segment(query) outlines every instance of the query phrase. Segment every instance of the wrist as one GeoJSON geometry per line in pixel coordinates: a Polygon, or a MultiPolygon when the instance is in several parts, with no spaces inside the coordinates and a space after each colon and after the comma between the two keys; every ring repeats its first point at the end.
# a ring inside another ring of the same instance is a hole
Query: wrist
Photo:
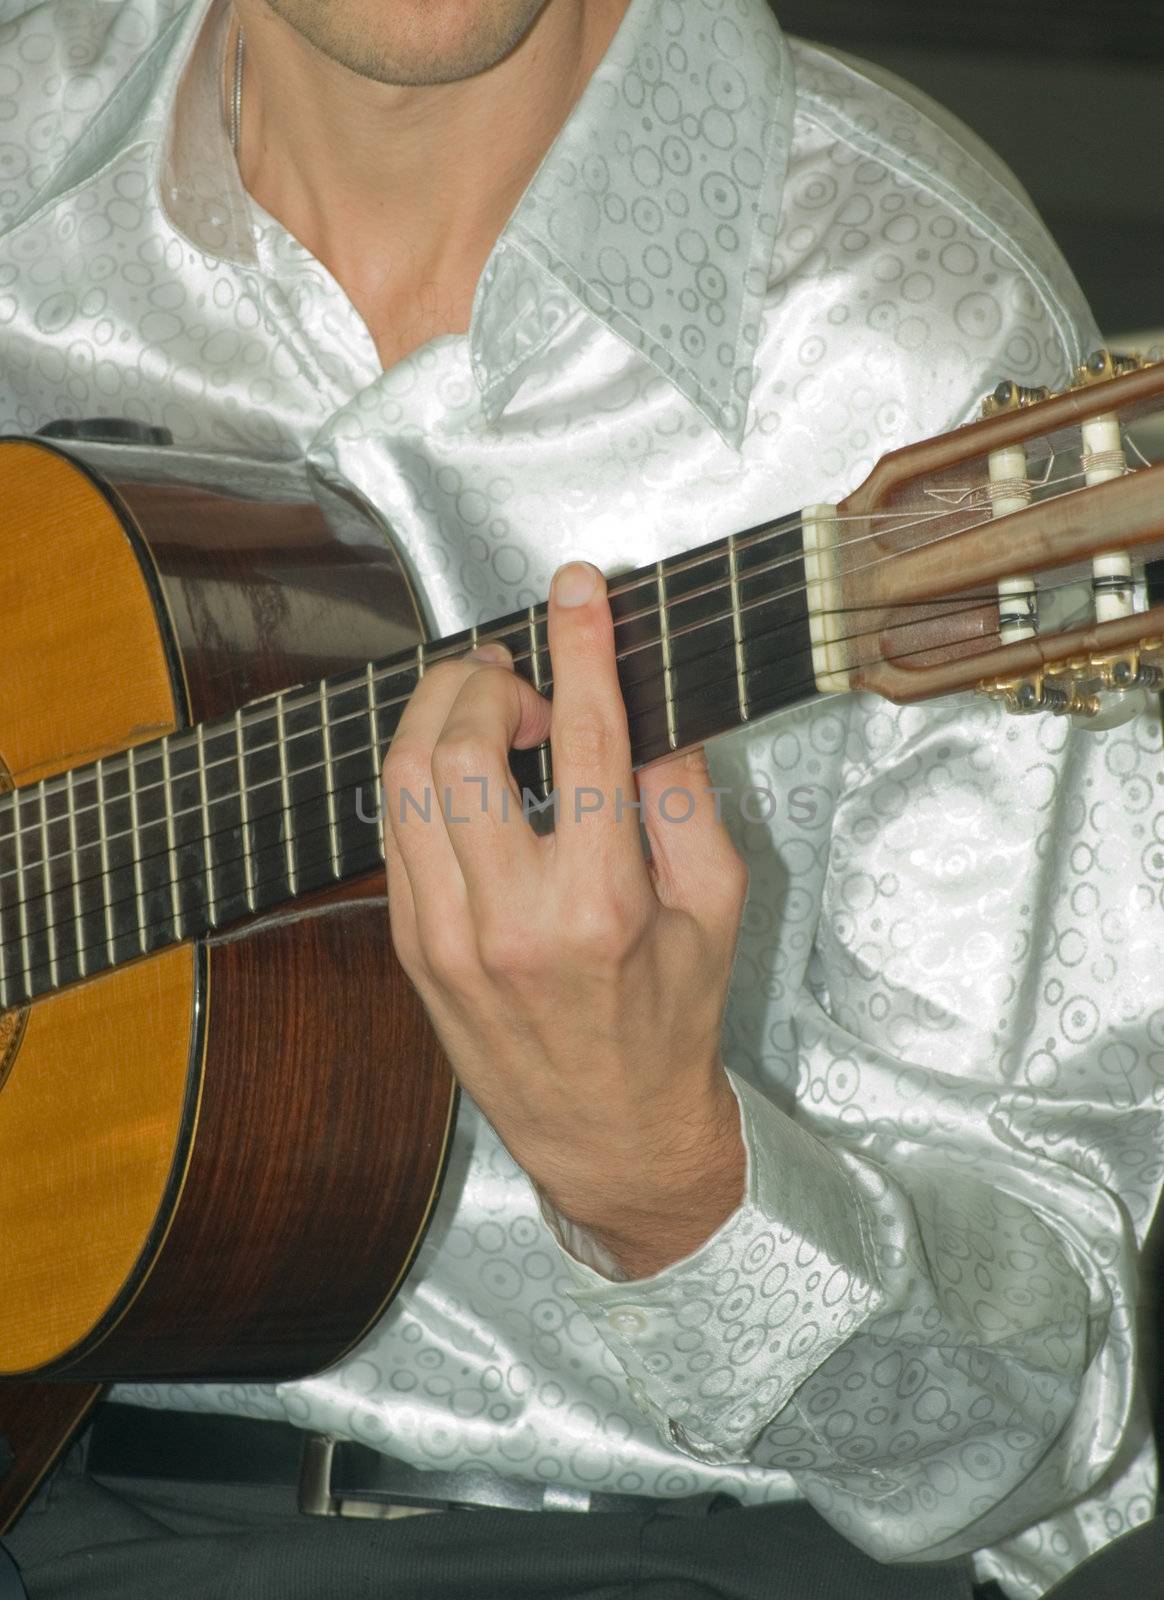
{"type": "Polygon", "coordinates": [[[739,1105],[722,1068],[712,1096],[697,1110],[671,1119],[664,1138],[625,1130],[605,1147],[601,1156],[554,1163],[555,1170],[534,1178],[541,1192],[562,1219],[584,1231],[627,1277],[646,1277],[694,1252],[727,1221],[744,1199],[747,1159],[740,1127],[739,1105]]]}

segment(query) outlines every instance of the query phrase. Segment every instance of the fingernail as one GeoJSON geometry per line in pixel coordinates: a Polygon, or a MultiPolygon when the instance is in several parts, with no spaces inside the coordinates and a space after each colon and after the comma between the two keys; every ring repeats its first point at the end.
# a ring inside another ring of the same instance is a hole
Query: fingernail
{"type": "Polygon", "coordinates": [[[512,656],[505,646],[497,642],[490,642],[481,645],[469,653],[467,659],[485,664],[512,665],[512,656]]]}
{"type": "Polygon", "coordinates": [[[585,562],[572,562],[559,569],[553,581],[553,596],[558,605],[566,607],[580,606],[592,598],[597,588],[598,573],[595,567],[585,562]]]}

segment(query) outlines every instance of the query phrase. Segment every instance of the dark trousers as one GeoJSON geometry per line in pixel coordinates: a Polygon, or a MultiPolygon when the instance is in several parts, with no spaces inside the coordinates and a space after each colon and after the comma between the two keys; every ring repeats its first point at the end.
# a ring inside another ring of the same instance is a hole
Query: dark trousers
{"type": "Polygon", "coordinates": [[[450,1511],[382,1523],[301,1516],[290,1490],[121,1480],[100,1482],[88,1476],[75,1455],[42,1492],[7,1538],[32,1600],[972,1600],[970,1565],[964,1561],[927,1566],[885,1566],[860,1553],[805,1504],[741,1509],[727,1500],[699,1515],[661,1505],[649,1514],[497,1511],[450,1511]]]}

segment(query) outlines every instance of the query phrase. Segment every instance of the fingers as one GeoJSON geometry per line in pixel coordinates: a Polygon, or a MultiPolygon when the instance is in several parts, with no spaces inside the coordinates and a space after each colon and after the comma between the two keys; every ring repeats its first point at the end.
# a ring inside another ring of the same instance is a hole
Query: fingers
{"type": "Polygon", "coordinates": [[[429,670],[405,706],[383,765],[382,774],[385,811],[385,848],[391,897],[394,880],[406,873],[420,937],[458,924],[464,919],[467,891],[441,814],[444,797],[440,794],[432,771],[432,753],[456,698],[468,680],[482,669],[482,662],[468,657],[443,663],[429,670]]]}
{"type": "Polygon", "coordinates": [[[551,726],[551,745],[555,783],[561,799],[556,845],[564,858],[589,874],[618,864],[623,871],[636,871],[645,878],[636,811],[630,807],[635,795],[626,712],[618,680],[612,620],[603,576],[588,563],[576,562],[560,569],[553,582],[548,617],[548,634],[554,681],[551,726]]]}
{"type": "Polygon", "coordinates": [[[642,770],[638,776],[643,819],[651,848],[652,872],[656,892],[665,906],[685,910],[702,922],[710,916],[739,920],[747,890],[747,871],[722,818],[720,805],[702,748],[642,770]]]}
{"type": "Polygon", "coordinates": [[[533,883],[540,844],[522,815],[522,798],[509,768],[508,753],[513,746],[528,747],[542,742],[549,732],[550,706],[529,684],[510,670],[478,670],[466,680],[453,702],[432,752],[431,765],[438,791],[455,810],[445,814],[448,837],[466,885],[471,907],[494,908],[533,883]]]}

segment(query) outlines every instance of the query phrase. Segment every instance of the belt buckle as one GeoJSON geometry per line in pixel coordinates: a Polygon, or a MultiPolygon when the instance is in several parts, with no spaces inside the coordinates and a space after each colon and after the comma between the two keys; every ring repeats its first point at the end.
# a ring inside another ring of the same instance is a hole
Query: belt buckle
{"type": "Polygon", "coordinates": [[[437,1511],[441,1507],[411,1506],[387,1502],[336,1497],[332,1491],[332,1470],[337,1441],[334,1437],[306,1432],[303,1442],[299,1479],[298,1500],[300,1512],[306,1515],[371,1520],[390,1520],[437,1511]]]}

